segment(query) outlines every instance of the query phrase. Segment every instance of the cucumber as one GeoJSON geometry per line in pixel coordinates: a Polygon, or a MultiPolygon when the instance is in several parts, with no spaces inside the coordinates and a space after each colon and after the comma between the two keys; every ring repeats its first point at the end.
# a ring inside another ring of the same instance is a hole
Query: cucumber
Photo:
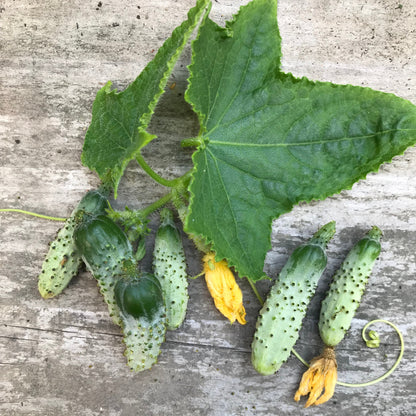
{"type": "Polygon", "coordinates": [[[105,190],[98,190],[92,190],[86,193],[65,223],[64,227],[58,231],[56,238],[51,242],[49,250],[42,264],[42,270],[38,278],[38,288],[40,293],[43,298],[51,298],[61,293],[67,286],[72,278],[77,274],[82,262],[81,254],[76,248],[73,235],[76,224],[76,218],[82,212],[88,212],[94,214],[103,214],[108,206],[107,200],[108,194],[105,190]]]}
{"type": "Polygon", "coordinates": [[[116,304],[114,293],[114,287],[117,277],[132,275],[136,274],[136,262],[131,244],[123,230],[113,221],[108,217],[104,215],[90,215],[85,213],[80,222],[75,229],[74,238],[77,249],[81,254],[82,258],[88,269],[97,280],[100,291],[104,298],[114,323],[121,325],[119,309],[116,304]]]}
{"type": "Polygon", "coordinates": [[[132,370],[137,371],[148,369],[155,363],[160,352],[160,348],[165,338],[166,328],[166,313],[164,305],[163,296],[159,281],[155,276],[148,273],[144,273],[139,276],[118,280],[114,288],[116,303],[120,310],[120,316],[125,336],[123,340],[126,346],[125,355],[132,370]]]}
{"type": "Polygon", "coordinates": [[[189,296],[187,288],[188,286],[185,255],[180,235],[173,221],[173,215],[171,211],[167,209],[163,209],[160,214],[161,218],[161,222],[156,235],[153,257],[153,263],[155,276],[159,279],[163,293],[166,307],[167,319],[167,329],[173,330],[179,327],[185,318],[189,296]]]}
{"type": "Polygon", "coordinates": [[[130,315],[136,318],[143,318],[144,321],[152,322],[155,317],[160,314],[160,310],[164,310],[164,303],[162,291],[159,281],[155,276],[148,273],[143,273],[142,275],[125,279],[119,279],[116,284],[114,289],[116,302],[121,311],[126,315],[130,315]]]}
{"type": "Polygon", "coordinates": [[[258,317],[252,347],[252,363],[254,367],[260,374],[267,375],[275,373],[288,358],[298,338],[303,319],[305,315],[309,301],[315,291],[317,283],[327,264],[326,245],[335,233],[335,222],[330,222],[322,227],[309,242],[295,249],[282,270],[277,280],[272,287],[258,317]]]}
{"type": "Polygon", "coordinates": [[[161,314],[157,319],[155,318],[150,322],[141,318],[135,318],[130,315],[125,315],[121,312],[121,317],[124,336],[123,341],[126,347],[124,354],[127,359],[129,367],[136,372],[150,369],[156,362],[161,350],[161,346],[165,339],[166,327],[165,315],[161,314]]]}
{"type": "Polygon", "coordinates": [[[132,370],[140,371],[150,368],[157,360],[161,346],[165,338],[166,326],[166,316],[162,293],[158,279],[152,275],[142,274],[138,271],[133,249],[127,236],[121,228],[108,217],[103,215],[93,216],[85,214],[76,228],[74,234],[76,246],[82,254],[82,258],[89,270],[97,280],[100,291],[106,301],[112,321],[121,327],[124,335],[123,340],[126,346],[125,355],[132,370]]]}
{"type": "Polygon", "coordinates": [[[319,324],[320,335],[326,346],[335,347],[344,337],[351,325],[352,319],[359,305],[374,264],[380,253],[381,249],[380,240],[382,233],[378,227],[373,226],[371,230],[354,246],[334,276],[327,294],[322,303],[319,324]]]}
{"type": "MultiPolygon", "coordinates": [[[[325,345],[322,354],[312,359],[308,369],[303,375],[299,387],[294,396],[294,401],[299,401],[301,397],[309,395],[305,407],[325,403],[333,396],[337,382],[337,365],[335,348],[344,337],[346,332],[350,327],[352,319],[358,307],[371,271],[375,262],[381,251],[380,240],[382,233],[380,229],[374,226],[350,251],[339,269],[335,274],[325,298],[322,303],[319,324],[320,335],[325,345]]],[[[374,383],[370,382],[358,385],[368,385],[374,383]]],[[[383,379],[390,371],[377,380],[383,379]]]]}

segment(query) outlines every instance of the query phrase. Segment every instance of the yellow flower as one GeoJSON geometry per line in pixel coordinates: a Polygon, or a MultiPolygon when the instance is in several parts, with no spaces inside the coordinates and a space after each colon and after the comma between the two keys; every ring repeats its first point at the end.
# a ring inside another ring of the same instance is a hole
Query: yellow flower
{"type": "Polygon", "coordinates": [[[299,388],[295,394],[294,399],[295,401],[299,401],[301,396],[309,394],[309,397],[304,407],[321,404],[327,401],[333,396],[337,379],[337,364],[335,356],[335,350],[331,347],[326,347],[322,354],[312,360],[309,369],[303,374],[299,388]]]}
{"type": "Polygon", "coordinates": [[[208,253],[203,257],[205,278],[209,292],[213,298],[216,306],[219,311],[233,323],[236,319],[241,325],[246,323],[245,317],[246,313],[243,304],[241,290],[236,282],[235,278],[228,266],[226,260],[215,261],[215,253],[208,253]]]}

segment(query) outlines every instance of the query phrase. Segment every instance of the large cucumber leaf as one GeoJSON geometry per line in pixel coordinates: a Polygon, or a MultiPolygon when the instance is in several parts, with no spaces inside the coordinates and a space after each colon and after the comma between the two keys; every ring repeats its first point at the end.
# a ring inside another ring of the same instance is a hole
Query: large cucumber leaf
{"type": "Polygon", "coordinates": [[[186,98],[198,115],[201,125],[200,146],[193,156],[194,166],[193,178],[190,187],[191,199],[185,226],[189,233],[202,236],[213,246],[218,258],[226,258],[239,273],[256,281],[264,277],[263,269],[265,256],[270,247],[271,222],[301,201],[325,198],[344,189],[348,189],[356,182],[416,142],[416,106],[398,97],[366,88],[310,81],[305,78],[297,79],[291,75],[280,72],[280,40],[276,18],[277,0],[255,0],[241,8],[237,16],[223,28],[206,18],[193,45],[193,59],[190,68],[191,76],[186,98]]]}
{"type": "Polygon", "coordinates": [[[84,165],[97,172],[102,181],[112,186],[116,197],[119,182],[128,163],[135,158],[143,147],[157,136],[149,134],[146,130],[159,99],[163,92],[168,78],[188,39],[211,3],[209,0],[198,0],[195,7],[189,11],[187,20],[174,30],[171,37],[166,40],[153,59],[136,79],[122,93],[111,89],[111,82],[107,83],[97,94],[92,111],[92,120],[86,135],[81,159],[84,165]]]}

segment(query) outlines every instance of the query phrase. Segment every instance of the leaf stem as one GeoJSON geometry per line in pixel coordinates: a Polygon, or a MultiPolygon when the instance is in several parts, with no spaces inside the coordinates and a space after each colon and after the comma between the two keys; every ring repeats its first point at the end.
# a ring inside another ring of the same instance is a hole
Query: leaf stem
{"type": "Polygon", "coordinates": [[[256,287],[254,282],[249,278],[247,278],[248,281],[254,293],[262,306],[263,306],[264,302],[261,296],[256,287]]]}
{"type": "Polygon", "coordinates": [[[12,212],[21,213],[27,215],[35,216],[36,217],[53,221],[57,221],[62,222],[66,221],[66,218],[56,217],[49,216],[40,214],[33,212],[17,209],[7,208],[9,209],[0,209],[0,212],[12,212]]]}
{"type": "Polygon", "coordinates": [[[164,186],[172,188],[178,186],[182,182],[186,180],[190,175],[191,171],[186,172],[185,174],[178,178],[172,180],[168,180],[162,177],[155,172],[147,163],[144,159],[140,153],[136,156],[136,160],[138,163],[147,174],[158,183],[164,186]]]}
{"type": "Polygon", "coordinates": [[[197,138],[193,138],[183,139],[181,142],[181,147],[185,148],[188,147],[196,147],[200,146],[203,142],[199,137],[197,138]]]}

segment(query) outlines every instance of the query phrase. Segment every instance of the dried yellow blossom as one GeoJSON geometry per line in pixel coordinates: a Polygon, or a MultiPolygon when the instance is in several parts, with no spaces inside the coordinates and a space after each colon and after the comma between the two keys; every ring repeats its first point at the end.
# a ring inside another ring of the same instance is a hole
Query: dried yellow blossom
{"type": "Polygon", "coordinates": [[[205,278],[209,292],[213,298],[216,306],[219,311],[233,323],[236,319],[241,324],[246,324],[245,316],[246,314],[242,299],[242,293],[235,279],[234,275],[229,268],[227,263],[225,260],[215,261],[215,253],[208,253],[203,257],[205,278]]]}
{"type": "Polygon", "coordinates": [[[295,401],[299,401],[301,396],[310,395],[304,407],[321,404],[327,401],[333,396],[337,379],[337,364],[335,356],[335,350],[331,347],[326,347],[322,354],[312,360],[309,369],[303,374],[299,388],[295,394],[294,399],[295,401]]]}

